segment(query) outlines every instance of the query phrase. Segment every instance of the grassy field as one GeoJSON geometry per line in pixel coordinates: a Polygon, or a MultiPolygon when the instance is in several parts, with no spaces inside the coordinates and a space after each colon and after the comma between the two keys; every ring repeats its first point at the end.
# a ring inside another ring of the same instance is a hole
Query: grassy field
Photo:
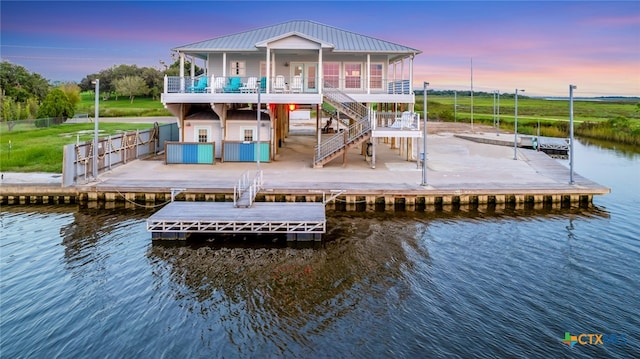
{"type": "MultiPolygon", "coordinates": [[[[640,111],[637,100],[620,100],[596,101],[574,100],[574,129],[576,135],[640,146],[640,111]]],[[[550,100],[538,98],[528,98],[518,97],[518,133],[536,134],[540,125],[540,134],[544,136],[565,137],[569,136],[569,104],[567,100],[550,100]]],[[[458,96],[457,101],[451,96],[440,96],[428,95],[428,104],[429,118],[445,121],[471,122],[471,100],[469,96],[464,97],[458,96]],[[454,102],[457,103],[457,113],[454,114],[454,102]]],[[[473,103],[473,122],[493,125],[494,114],[493,96],[474,96],[473,103]]],[[[500,118],[500,128],[506,130],[514,130],[515,99],[501,97],[499,106],[500,118]]],[[[416,96],[416,111],[422,112],[424,99],[422,96],[416,96]]]]}
{"type": "MultiPolygon", "coordinates": [[[[0,172],[49,172],[60,173],[62,169],[63,149],[64,145],[75,143],[78,138],[81,142],[93,139],[94,123],[85,123],[83,124],[65,124],[44,128],[21,128],[17,126],[8,131],[6,126],[0,126],[0,172]]],[[[134,123],[100,123],[99,128],[99,135],[102,137],[128,131],[142,130],[153,127],[153,124],[134,123]]]]}
{"type": "MultiPolygon", "coordinates": [[[[127,96],[120,96],[117,100],[113,97],[106,101],[101,99],[99,105],[99,115],[102,117],[131,117],[172,116],[164,107],[162,103],[157,99],[153,99],[149,97],[143,97],[135,98],[132,104],[127,96]]],[[[95,112],[95,99],[92,92],[83,92],[81,95],[81,100],[76,109],[76,114],[85,113],[92,117],[95,112]]]]}
{"type": "MultiPolygon", "coordinates": [[[[85,141],[93,138],[93,122],[84,124],[66,124],[44,128],[18,124],[9,131],[6,125],[0,126],[0,171],[31,172],[61,172],[63,146],[80,140],[85,141]]],[[[580,137],[609,141],[615,144],[627,144],[636,152],[640,152],[640,109],[637,105],[637,101],[587,101],[575,100],[574,107],[575,135],[580,137]]],[[[567,101],[520,97],[518,103],[518,133],[536,134],[540,123],[540,134],[544,136],[568,137],[569,106],[567,101]]],[[[100,117],[111,117],[170,116],[160,101],[149,98],[136,98],[132,104],[126,96],[118,99],[100,100],[100,117]]],[[[441,96],[429,95],[428,100],[429,119],[435,120],[471,123],[471,100],[469,96],[457,98],[457,112],[454,117],[454,96],[441,96]]],[[[473,96],[473,122],[493,125],[493,96],[473,96]]],[[[502,97],[500,101],[500,129],[512,131],[514,126],[514,99],[502,97]]],[[[151,128],[154,124],[100,123],[100,137],[112,135],[122,131],[151,128]]],[[[94,99],[92,93],[82,93],[81,101],[76,110],[77,114],[85,113],[92,117],[94,113],[94,99]]],[[[423,112],[423,96],[416,96],[416,112],[423,112]]]]}

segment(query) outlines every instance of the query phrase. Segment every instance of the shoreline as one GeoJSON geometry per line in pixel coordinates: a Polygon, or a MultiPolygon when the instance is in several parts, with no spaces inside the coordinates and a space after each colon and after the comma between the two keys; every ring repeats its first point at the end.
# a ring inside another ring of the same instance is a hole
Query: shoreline
{"type": "MultiPolygon", "coordinates": [[[[513,160],[513,148],[474,142],[454,136],[461,133],[490,137],[497,135],[492,127],[476,125],[472,132],[467,124],[429,123],[427,162],[427,186],[420,185],[422,170],[416,161],[407,160],[407,153],[399,148],[392,148],[390,143],[379,142],[375,169],[370,168],[358,149],[349,150],[345,167],[338,159],[319,169],[310,168],[315,135],[291,134],[283,146],[283,151],[275,161],[259,164],[265,176],[263,188],[255,199],[259,202],[321,202],[337,191],[345,191],[327,205],[327,210],[381,210],[425,211],[444,206],[510,206],[516,208],[543,208],[579,206],[590,206],[593,196],[609,193],[610,189],[593,182],[574,172],[574,185],[568,185],[569,169],[544,153],[518,148],[518,160],[513,160]]],[[[97,180],[65,188],[61,187],[61,175],[36,173],[32,174],[4,173],[0,190],[0,205],[21,204],[75,203],[81,206],[99,207],[121,204],[156,206],[170,200],[172,188],[186,189],[176,196],[176,200],[193,201],[233,201],[233,186],[244,171],[256,171],[256,163],[218,162],[213,165],[166,165],[156,157],[148,159],[140,159],[115,168],[99,176],[97,180]]]]}

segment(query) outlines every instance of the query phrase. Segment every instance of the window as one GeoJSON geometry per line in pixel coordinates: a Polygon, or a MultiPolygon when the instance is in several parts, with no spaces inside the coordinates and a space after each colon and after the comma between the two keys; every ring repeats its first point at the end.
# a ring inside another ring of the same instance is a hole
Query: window
{"type": "Polygon", "coordinates": [[[359,63],[348,63],[344,65],[345,71],[345,88],[350,89],[354,89],[361,88],[361,81],[362,65],[359,63]]]}
{"type": "Polygon", "coordinates": [[[317,77],[316,70],[316,66],[315,64],[313,65],[308,65],[307,68],[307,82],[306,87],[309,89],[316,89],[316,75],[317,77]]]}
{"type": "Polygon", "coordinates": [[[205,129],[199,129],[198,134],[198,142],[202,143],[204,142],[208,142],[208,131],[205,129]]]}
{"type": "Polygon", "coordinates": [[[383,65],[382,63],[374,63],[370,64],[370,88],[375,89],[381,89],[383,86],[382,80],[383,72],[382,73],[383,65]]]}
{"type": "Polygon", "coordinates": [[[325,86],[327,86],[335,88],[339,88],[340,74],[340,64],[338,63],[329,62],[323,64],[323,70],[324,82],[325,86]]]}
{"type": "Polygon", "coordinates": [[[195,127],[195,137],[194,139],[196,142],[203,143],[209,142],[209,137],[210,129],[207,127],[195,127]]]}
{"type": "Polygon", "coordinates": [[[244,77],[245,75],[245,70],[246,64],[245,66],[245,61],[232,61],[230,64],[230,75],[233,76],[237,76],[244,77]]]}
{"type": "Polygon", "coordinates": [[[254,130],[253,128],[243,128],[242,131],[243,131],[242,136],[243,134],[243,141],[247,141],[249,142],[253,141],[254,135],[253,136],[254,130]]]}

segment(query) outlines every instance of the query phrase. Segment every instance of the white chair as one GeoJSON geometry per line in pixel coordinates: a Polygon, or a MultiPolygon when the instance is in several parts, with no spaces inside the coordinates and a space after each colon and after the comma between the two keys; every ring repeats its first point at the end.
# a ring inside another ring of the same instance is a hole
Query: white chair
{"type": "Polygon", "coordinates": [[[213,83],[213,85],[212,92],[216,93],[220,93],[224,91],[223,90],[225,85],[225,78],[223,77],[215,77],[213,83]]]}
{"type": "Polygon", "coordinates": [[[285,92],[285,83],[284,76],[280,75],[277,75],[275,78],[273,85],[273,92],[277,93],[281,93],[285,92]]]}
{"type": "Polygon", "coordinates": [[[302,79],[300,75],[297,75],[292,78],[291,91],[291,92],[295,93],[297,92],[298,93],[302,92],[302,79]]]}
{"type": "Polygon", "coordinates": [[[247,93],[256,92],[257,90],[257,77],[249,77],[246,84],[244,86],[240,87],[240,92],[243,93],[247,93]]]}

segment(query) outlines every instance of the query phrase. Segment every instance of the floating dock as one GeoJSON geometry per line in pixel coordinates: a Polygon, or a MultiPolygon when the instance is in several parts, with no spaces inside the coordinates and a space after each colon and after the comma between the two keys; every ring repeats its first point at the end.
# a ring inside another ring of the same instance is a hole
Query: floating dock
{"type": "MultiPolygon", "coordinates": [[[[569,139],[565,138],[549,137],[529,135],[520,135],[519,133],[517,147],[521,148],[538,150],[554,158],[566,158],[569,153],[569,139]]],[[[514,145],[514,138],[513,134],[507,134],[503,133],[500,135],[496,134],[496,136],[465,134],[456,134],[455,137],[480,143],[513,147],[514,145]]]]}
{"type": "Polygon", "coordinates": [[[192,202],[179,201],[171,202],[147,219],[147,231],[152,232],[152,239],[185,239],[190,235],[194,233],[227,234],[281,234],[286,235],[288,240],[320,240],[322,234],[326,232],[326,224],[325,207],[323,203],[254,203],[251,207],[245,208],[236,207],[233,202],[192,202]]]}

